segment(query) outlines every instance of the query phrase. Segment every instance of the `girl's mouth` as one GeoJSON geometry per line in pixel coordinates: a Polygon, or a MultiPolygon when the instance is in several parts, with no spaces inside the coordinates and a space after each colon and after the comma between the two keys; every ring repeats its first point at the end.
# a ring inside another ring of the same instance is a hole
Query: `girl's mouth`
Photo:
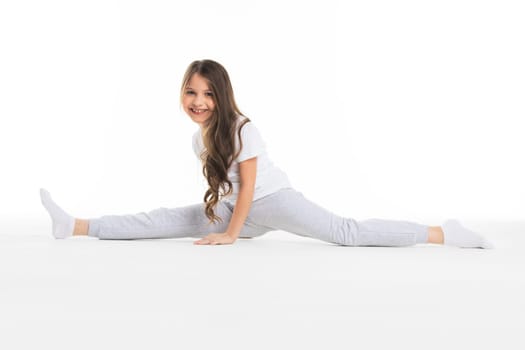
{"type": "Polygon", "coordinates": [[[190,108],[190,111],[194,114],[199,115],[204,113],[208,111],[207,109],[200,109],[190,108]]]}

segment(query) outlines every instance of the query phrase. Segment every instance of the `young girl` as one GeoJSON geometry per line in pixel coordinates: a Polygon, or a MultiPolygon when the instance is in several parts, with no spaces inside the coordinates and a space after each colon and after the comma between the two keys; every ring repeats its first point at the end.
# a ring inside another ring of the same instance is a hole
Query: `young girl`
{"type": "Polygon", "coordinates": [[[74,218],[61,209],[44,189],[40,190],[41,201],[52,218],[52,232],[55,238],[66,238],[75,235],[86,235],[103,239],[136,239],[198,237],[194,244],[232,244],[239,238],[253,238],[273,230],[283,230],[299,235],[347,246],[407,246],[423,243],[445,244],[451,246],[469,248],[492,248],[491,244],[480,235],[465,228],[456,220],[446,221],[442,226],[430,227],[414,223],[373,219],[359,222],[351,218],[341,217],[313,203],[292,187],[285,173],[273,164],[265,149],[265,144],[256,126],[241,113],[235,102],[231,83],[227,72],[219,63],[209,60],[191,62],[184,76],[181,91],[181,103],[188,116],[199,125],[199,129],[193,136],[193,150],[202,162],[202,171],[208,183],[208,188],[204,195],[204,203],[171,209],[162,208],[134,215],[106,216],[88,220],[74,218]]]}

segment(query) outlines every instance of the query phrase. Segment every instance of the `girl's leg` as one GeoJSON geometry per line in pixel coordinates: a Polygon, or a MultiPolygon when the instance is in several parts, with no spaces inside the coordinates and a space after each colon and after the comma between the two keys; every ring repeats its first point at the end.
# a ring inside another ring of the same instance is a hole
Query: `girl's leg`
{"type": "MultiPolygon", "coordinates": [[[[156,209],[147,213],[140,213],[133,215],[112,215],[89,220],[88,235],[102,239],[140,239],[163,238],[202,237],[210,233],[221,233],[226,231],[233,213],[233,206],[220,200],[215,209],[215,214],[222,218],[222,222],[210,224],[205,214],[205,203],[170,209],[166,208],[156,209]]],[[[240,238],[249,238],[261,235],[270,230],[247,221],[240,234],[240,238]]]]}
{"type": "Polygon", "coordinates": [[[441,226],[430,227],[411,222],[375,219],[360,221],[336,215],[305,198],[302,194],[291,188],[287,188],[253,202],[249,217],[255,224],[273,229],[285,230],[292,233],[342,245],[357,246],[408,246],[420,243],[433,243],[468,248],[491,248],[494,246],[480,235],[464,227],[456,220],[448,220],[441,226]]]}
{"type": "Polygon", "coordinates": [[[81,236],[84,235],[88,235],[89,227],[89,220],[81,219],[75,219],[75,223],[73,233],[73,235],[77,235],[81,236]]]}
{"type": "Polygon", "coordinates": [[[225,232],[232,214],[229,208],[220,201],[215,210],[216,214],[223,219],[222,223],[217,223],[209,224],[209,219],[205,216],[204,203],[175,208],[160,208],[147,212],[143,212],[131,215],[108,215],[93,219],[88,220],[88,235],[92,237],[97,237],[100,239],[142,239],[165,238],[196,237],[200,237],[213,232],[225,232]]]}
{"type": "Polygon", "coordinates": [[[428,243],[440,244],[444,244],[444,234],[443,230],[440,226],[436,226],[434,227],[429,227],[428,230],[428,243]]]}
{"type": "MultiPolygon", "coordinates": [[[[222,218],[222,222],[210,224],[204,210],[204,203],[171,209],[161,208],[148,212],[144,212],[133,215],[110,215],[88,220],[74,218],[60,208],[52,199],[47,191],[41,189],[41,196],[42,202],[50,214],[53,225],[53,235],[57,238],[66,238],[72,235],[87,235],[104,239],[137,239],[191,237],[202,237],[213,232],[218,233],[226,231],[233,212],[233,205],[220,201],[215,209],[215,213],[222,218]]],[[[258,236],[268,231],[268,228],[258,226],[247,220],[240,234],[241,238],[258,236]]]]}
{"type": "Polygon", "coordinates": [[[253,202],[249,217],[257,224],[279,230],[284,230],[296,234],[342,245],[353,246],[408,246],[420,243],[427,243],[429,236],[429,227],[411,222],[373,219],[359,222],[350,218],[345,218],[334,214],[305,198],[303,194],[291,188],[288,188],[253,202]]]}

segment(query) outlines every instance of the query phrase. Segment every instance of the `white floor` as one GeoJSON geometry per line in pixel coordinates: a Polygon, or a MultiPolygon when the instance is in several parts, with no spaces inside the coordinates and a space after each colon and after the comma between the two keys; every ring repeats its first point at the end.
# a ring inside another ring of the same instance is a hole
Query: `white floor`
{"type": "Polygon", "coordinates": [[[191,239],[135,241],[101,241],[89,238],[58,240],[51,239],[49,222],[15,223],[0,223],[0,349],[310,349],[525,349],[525,223],[481,223],[471,226],[488,237],[497,247],[493,250],[471,250],[422,245],[407,248],[341,247],[281,232],[273,232],[253,240],[240,240],[230,246],[194,246],[191,239]]]}

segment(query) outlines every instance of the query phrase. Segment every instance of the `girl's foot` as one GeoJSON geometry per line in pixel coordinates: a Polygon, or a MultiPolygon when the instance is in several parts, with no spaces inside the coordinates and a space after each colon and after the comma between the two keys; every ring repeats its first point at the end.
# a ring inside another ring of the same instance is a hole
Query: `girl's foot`
{"type": "Polygon", "coordinates": [[[444,233],[444,244],[463,248],[480,248],[489,249],[493,248],[493,245],[483,237],[477,233],[470,230],[461,225],[459,221],[455,220],[449,220],[442,224],[442,228],[444,233]]]}
{"type": "Polygon", "coordinates": [[[45,208],[48,212],[52,220],[52,233],[55,238],[60,239],[66,238],[72,236],[75,224],[75,219],[59,207],[51,198],[49,192],[44,189],[40,189],[40,195],[42,203],[45,208]]]}

